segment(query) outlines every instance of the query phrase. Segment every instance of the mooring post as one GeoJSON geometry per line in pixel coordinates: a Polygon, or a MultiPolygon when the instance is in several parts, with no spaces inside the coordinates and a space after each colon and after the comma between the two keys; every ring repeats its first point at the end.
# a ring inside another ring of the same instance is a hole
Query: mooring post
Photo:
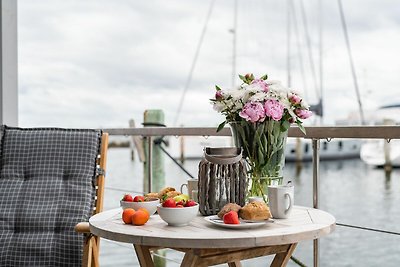
{"type": "MultiPolygon", "coordinates": [[[[160,137],[152,136],[148,136],[143,139],[144,140],[143,144],[145,153],[144,169],[143,192],[157,192],[161,190],[165,185],[164,155],[162,151],[158,145],[154,144],[154,140],[160,137]]],[[[146,110],[144,113],[144,127],[165,127],[164,122],[164,112],[161,110],[146,110]]]]}

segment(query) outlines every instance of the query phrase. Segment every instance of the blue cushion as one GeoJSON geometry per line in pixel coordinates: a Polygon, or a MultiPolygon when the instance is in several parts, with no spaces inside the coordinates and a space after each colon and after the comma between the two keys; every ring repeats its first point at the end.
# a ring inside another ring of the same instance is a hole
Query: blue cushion
{"type": "Polygon", "coordinates": [[[101,131],[97,130],[64,129],[52,128],[33,128],[27,129],[6,127],[2,130],[0,173],[0,266],[81,266],[83,243],[83,235],[74,232],[74,227],[78,222],[87,221],[93,211],[95,189],[93,184],[96,173],[96,160],[99,153],[101,131]]]}

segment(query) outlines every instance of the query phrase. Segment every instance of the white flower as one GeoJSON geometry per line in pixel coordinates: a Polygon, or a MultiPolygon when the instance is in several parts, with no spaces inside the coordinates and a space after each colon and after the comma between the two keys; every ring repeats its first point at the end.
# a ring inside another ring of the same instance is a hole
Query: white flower
{"type": "Polygon", "coordinates": [[[260,102],[266,99],[267,97],[266,93],[262,92],[257,92],[259,93],[256,93],[248,99],[249,101],[256,102],[260,102]]]}
{"type": "Polygon", "coordinates": [[[254,83],[249,85],[248,85],[244,88],[248,91],[254,93],[264,92],[264,88],[259,84],[258,83],[254,83]]]}
{"type": "Polygon", "coordinates": [[[218,112],[222,112],[226,107],[227,106],[223,103],[219,101],[217,101],[213,103],[213,109],[217,111],[218,112]]]}

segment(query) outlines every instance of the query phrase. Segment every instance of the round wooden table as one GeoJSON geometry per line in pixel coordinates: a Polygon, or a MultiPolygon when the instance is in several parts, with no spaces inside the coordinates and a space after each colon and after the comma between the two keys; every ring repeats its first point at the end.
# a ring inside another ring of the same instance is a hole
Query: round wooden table
{"type": "Polygon", "coordinates": [[[161,248],[169,248],[185,252],[181,266],[209,266],[223,263],[227,263],[231,266],[240,266],[240,260],[258,257],[267,255],[276,254],[271,266],[285,266],[299,241],[316,239],[331,233],[335,227],[335,218],[330,214],[321,210],[305,207],[295,206],[289,219],[275,219],[273,223],[267,223],[261,227],[248,229],[230,229],[217,226],[206,221],[203,216],[199,215],[188,226],[178,227],[169,226],[157,215],[153,215],[145,225],[141,226],[125,225],[121,218],[122,209],[116,209],[102,212],[90,218],[89,222],[91,233],[100,237],[116,241],[130,243],[134,245],[141,267],[154,266],[149,250],[161,248]]]}

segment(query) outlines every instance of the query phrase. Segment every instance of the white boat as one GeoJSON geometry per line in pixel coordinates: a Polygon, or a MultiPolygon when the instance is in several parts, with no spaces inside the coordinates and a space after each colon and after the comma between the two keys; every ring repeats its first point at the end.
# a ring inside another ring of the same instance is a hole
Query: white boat
{"type": "MultiPolygon", "coordinates": [[[[378,167],[382,167],[386,165],[390,165],[393,167],[400,167],[400,140],[391,140],[389,143],[385,140],[373,139],[375,140],[369,140],[362,144],[360,154],[361,159],[366,163],[373,166],[378,167]]],[[[398,115],[400,112],[400,103],[395,105],[384,106],[380,108],[376,111],[369,115],[370,121],[373,121],[374,125],[400,125],[398,115]]]]}
{"type": "MultiPolygon", "coordinates": [[[[359,158],[360,154],[361,143],[359,140],[351,139],[333,139],[328,142],[327,140],[321,140],[320,145],[319,156],[320,154],[320,160],[334,160],[338,159],[359,158]]],[[[313,156],[312,142],[308,139],[299,139],[289,138],[287,142],[285,153],[285,157],[287,162],[300,161],[311,161],[313,156]],[[297,147],[301,148],[297,152],[297,147]]]]}

